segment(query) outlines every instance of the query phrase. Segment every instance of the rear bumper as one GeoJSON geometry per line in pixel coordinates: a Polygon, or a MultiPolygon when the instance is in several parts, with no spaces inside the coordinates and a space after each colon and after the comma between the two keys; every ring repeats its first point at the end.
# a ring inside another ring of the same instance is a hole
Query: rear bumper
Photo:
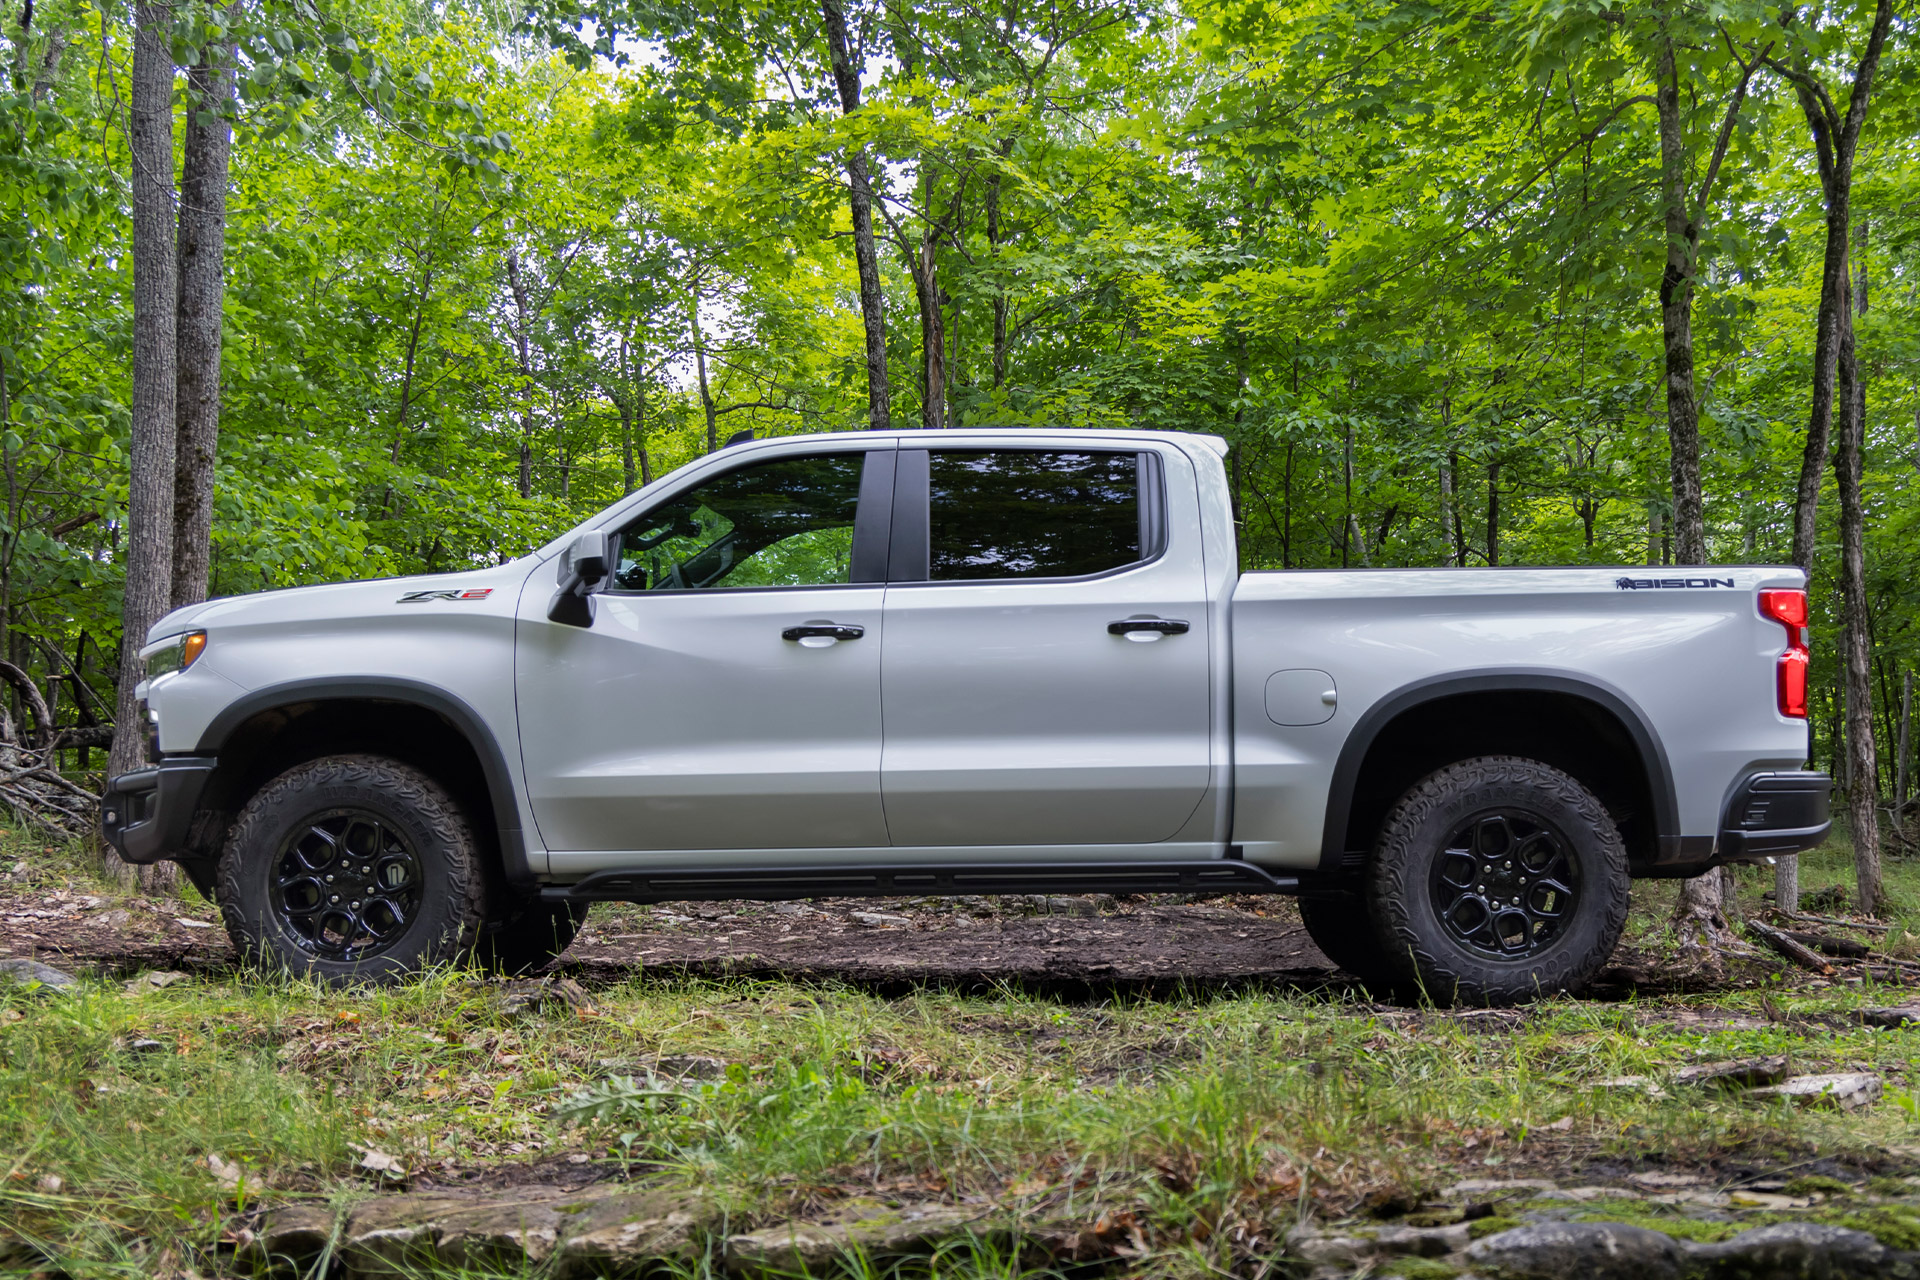
{"type": "Polygon", "coordinates": [[[1819,846],[1831,831],[1830,808],[1830,776],[1816,772],[1766,772],[1749,775],[1732,793],[1723,816],[1714,863],[1796,854],[1819,846]]]}
{"type": "Polygon", "coordinates": [[[1831,830],[1829,811],[1831,780],[1825,773],[1796,771],[1769,771],[1747,774],[1730,791],[1717,835],[1662,837],[1662,856],[1649,865],[1636,866],[1634,875],[1645,878],[1690,878],[1721,865],[1795,854],[1820,846],[1831,830]]]}
{"type": "Polygon", "coordinates": [[[126,862],[140,864],[154,863],[184,851],[201,794],[217,763],[214,757],[165,757],[154,766],[114,777],[108,784],[101,803],[102,835],[126,862]]]}

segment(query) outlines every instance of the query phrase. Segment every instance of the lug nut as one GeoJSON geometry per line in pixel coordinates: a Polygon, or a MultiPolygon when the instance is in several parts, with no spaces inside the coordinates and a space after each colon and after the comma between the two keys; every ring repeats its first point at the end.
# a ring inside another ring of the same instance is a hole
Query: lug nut
{"type": "Polygon", "coordinates": [[[329,900],[331,904],[338,904],[341,900],[339,895],[332,895],[329,900]]]}

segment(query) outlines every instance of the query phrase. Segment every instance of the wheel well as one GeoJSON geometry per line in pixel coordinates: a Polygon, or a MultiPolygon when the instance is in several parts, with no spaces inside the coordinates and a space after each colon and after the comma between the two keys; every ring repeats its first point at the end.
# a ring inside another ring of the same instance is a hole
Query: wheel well
{"type": "Polygon", "coordinates": [[[502,873],[500,835],[493,795],[484,765],[468,736],[441,714],[417,704],[377,698],[345,698],[293,702],[255,713],[228,733],[218,748],[218,764],[201,798],[202,819],[193,824],[196,861],[214,861],[234,816],[261,787],[297,764],[326,755],[362,753],[396,759],[422,770],[448,789],[466,813],[493,873],[502,873]]]}
{"type": "Polygon", "coordinates": [[[1571,775],[1595,794],[1618,824],[1631,864],[1644,865],[1657,857],[1659,830],[1652,769],[1630,729],[1612,709],[1577,694],[1543,690],[1486,690],[1440,696],[1400,711],[1381,727],[1368,746],[1354,781],[1343,840],[1337,847],[1350,860],[1355,851],[1369,851],[1393,803],[1423,777],[1458,760],[1490,755],[1513,755],[1541,761],[1571,775]]]}

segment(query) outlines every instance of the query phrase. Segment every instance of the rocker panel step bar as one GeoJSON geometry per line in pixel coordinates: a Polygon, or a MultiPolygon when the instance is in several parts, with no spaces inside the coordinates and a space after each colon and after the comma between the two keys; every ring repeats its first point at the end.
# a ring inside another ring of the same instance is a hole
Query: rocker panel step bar
{"type": "Polygon", "coordinates": [[[598,872],[574,884],[544,887],[540,896],[547,901],[624,901],[640,903],[737,899],[780,900],[833,896],[942,896],[963,894],[1213,892],[1298,893],[1302,885],[1296,876],[1274,876],[1251,864],[1227,860],[1188,861],[1155,863],[974,864],[951,866],[871,866],[700,868],[598,872]]]}

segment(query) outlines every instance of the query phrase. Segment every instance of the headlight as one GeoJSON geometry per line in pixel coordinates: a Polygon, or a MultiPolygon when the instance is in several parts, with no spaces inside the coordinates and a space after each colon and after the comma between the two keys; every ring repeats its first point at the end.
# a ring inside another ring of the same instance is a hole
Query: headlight
{"type": "Polygon", "coordinates": [[[171,637],[143,651],[146,679],[152,680],[169,673],[184,670],[191,666],[204,650],[208,635],[203,631],[194,631],[171,637]]]}

